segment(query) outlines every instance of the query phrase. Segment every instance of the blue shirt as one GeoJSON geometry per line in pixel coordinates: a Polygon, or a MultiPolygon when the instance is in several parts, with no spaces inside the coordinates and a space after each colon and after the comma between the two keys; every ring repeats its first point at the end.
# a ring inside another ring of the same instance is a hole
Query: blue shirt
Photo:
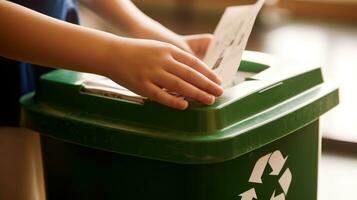
{"type": "MultiPolygon", "coordinates": [[[[32,91],[36,88],[36,85],[40,76],[45,73],[51,70],[50,68],[42,67],[20,62],[13,60],[0,57],[0,90],[1,94],[0,115],[0,126],[18,126],[20,111],[19,99],[22,95],[32,91]]],[[[36,11],[58,19],[73,23],[78,24],[79,20],[76,2],[75,0],[13,0],[11,1],[36,11]]],[[[17,33],[20,35],[25,33],[17,33]]]]}

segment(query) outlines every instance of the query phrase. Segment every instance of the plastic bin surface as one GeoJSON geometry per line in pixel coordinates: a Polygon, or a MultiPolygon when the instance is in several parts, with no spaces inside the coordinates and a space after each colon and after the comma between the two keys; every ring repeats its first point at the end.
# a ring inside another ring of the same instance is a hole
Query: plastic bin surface
{"type": "MultiPolygon", "coordinates": [[[[116,177],[124,180],[120,187],[126,189],[120,192],[112,185],[103,186],[103,194],[123,198],[152,198],[156,195],[158,199],[240,199],[315,199],[317,189],[317,169],[319,149],[318,117],[338,104],[338,89],[334,86],[323,82],[321,69],[317,67],[306,67],[274,62],[272,58],[265,54],[254,52],[247,52],[242,62],[238,74],[247,72],[251,74],[244,81],[225,90],[224,94],[216,99],[214,105],[207,106],[191,101],[188,109],[184,111],[172,109],[147,100],[141,103],[88,92],[85,88],[86,74],[63,70],[58,70],[45,75],[41,78],[38,90],[20,99],[23,106],[22,125],[38,131],[46,137],[43,148],[51,149],[51,144],[60,151],[57,142],[74,151],[64,150],[61,155],[51,150],[45,151],[44,156],[52,161],[45,164],[48,172],[63,174],[71,171],[68,163],[63,165],[65,170],[56,169],[54,157],[60,155],[74,162],[77,170],[87,167],[86,175],[102,169],[103,181],[116,177]],[[142,177],[142,182],[146,189],[141,193],[135,191],[129,182],[133,183],[142,177]],[[78,154],[77,147],[89,155],[95,154],[94,158],[78,154]],[[159,184],[165,192],[159,195],[155,193],[159,184]],[[179,192],[173,187],[183,184],[183,191],[179,192]],[[119,170],[112,169],[115,165],[119,170]],[[134,179],[133,174],[139,176],[134,179]]],[[[81,191],[78,183],[73,186],[79,189],[71,195],[83,198],[91,186],[85,185],[81,191]]],[[[72,182],[78,181],[75,175],[72,182]]]]}

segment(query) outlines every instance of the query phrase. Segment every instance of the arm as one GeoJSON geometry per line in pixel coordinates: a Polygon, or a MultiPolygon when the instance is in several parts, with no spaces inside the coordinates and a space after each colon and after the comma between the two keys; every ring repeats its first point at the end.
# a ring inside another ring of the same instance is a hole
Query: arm
{"type": "Polygon", "coordinates": [[[140,11],[131,1],[127,0],[112,0],[108,1],[96,0],[80,0],[82,3],[115,26],[116,27],[121,27],[130,34],[135,37],[140,38],[144,38],[158,40],[170,43],[175,45],[189,52],[190,52],[190,48],[183,40],[180,36],[166,28],[140,11]]]}
{"type": "Polygon", "coordinates": [[[175,33],[163,26],[140,11],[131,1],[127,0],[112,0],[108,1],[96,0],[80,0],[82,3],[95,12],[100,16],[111,23],[115,27],[120,27],[133,36],[139,38],[144,38],[157,40],[167,42],[176,46],[188,52],[192,52],[200,58],[203,58],[205,52],[212,37],[210,34],[201,34],[189,36],[182,36],[175,33]]]}
{"type": "Polygon", "coordinates": [[[179,109],[187,108],[187,102],[166,93],[162,87],[208,104],[213,103],[212,95],[221,95],[222,89],[214,82],[219,82],[218,77],[200,61],[189,54],[169,44],[155,41],[124,38],[107,33],[83,27],[60,21],[7,1],[0,1],[0,55],[9,58],[46,66],[53,66],[103,75],[137,93],[160,103],[179,109]]]}

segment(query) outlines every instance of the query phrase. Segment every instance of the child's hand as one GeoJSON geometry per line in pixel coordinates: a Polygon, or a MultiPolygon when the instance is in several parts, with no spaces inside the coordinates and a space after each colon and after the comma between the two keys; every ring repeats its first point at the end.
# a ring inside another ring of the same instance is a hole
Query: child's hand
{"type": "Polygon", "coordinates": [[[193,54],[202,60],[203,59],[205,55],[207,50],[210,43],[213,38],[213,35],[211,34],[196,34],[198,35],[194,35],[182,36],[184,40],[188,45],[193,54]]]}
{"type": "Polygon", "coordinates": [[[178,47],[187,52],[191,53],[197,57],[202,60],[204,57],[210,43],[213,38],[213,34],[198,34],[182,36],[173,33],[172,35],[169,35],[164,38],[158,38],[159,40],[167,42],[172,44],[178,47]]]}
{"type": "Polygon", "coordinates": [[[168,90],[199,101],[208,105],[212,104],[215,100],[214,96],[220,96],[223,92],[222,88],[218,85],[221,81],[201,60],[173,45],[167,43],[150,40],[134,39],[121,39],[118,44],[113,46],[115,48],[109,53],[112,55],[110,60],[112,68],[107,73],[108,77],[131,90],[141,95],[165,105],[178,109],[187,109],[188,103],[184,99],[174,96],[166,92],[163,88],[168,90]]]}

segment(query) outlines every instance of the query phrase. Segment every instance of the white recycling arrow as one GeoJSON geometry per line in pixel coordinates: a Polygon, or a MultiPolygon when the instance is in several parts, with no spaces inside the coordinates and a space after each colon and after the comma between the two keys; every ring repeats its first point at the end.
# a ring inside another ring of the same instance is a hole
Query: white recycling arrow
{"type": "MultiPolygon", "coordinates": [[[[272,153],[267,154],[259,158],[255,164],[248,182],[255,183],[262,183],[262,177],[268,162],[272,170],[271,175],[278,176],[282,170],[287,160],[288,156],[284,158],[282,154],[278,149],[272,153]]],[[[278,181],[283,191],[280,195],[275,196],[275,189],[270,199],[271,200],[285,200],[285,196],[287,195],[292,179],[292,174],[289,168],[286,168],[281,176],[278,181]]],[[[257,194],[256,196],[255,188],[253,188],[239,195],[242,197],[241,200],[250,200],[257,199],[257,194]]]]}
{"type": "Polygon", "coordinates": [[[250,200],[257,199],[257,196],[254,188],[252,188],[248,190],[247,191],[242,193],[243,194],[238,195],[242,197],[241,200],[250,200]]]}
{"type": "Polygon", "coordinates": [[[269,158],[271,154],[271,153],[260,158],[256,163],[251,174],[250,179],[249,177],[249,182],[254,183],[262,183],[262,179],[261,178],[264,172],[266,166],[268,162],[269,158]]]}
{"type": "Polygon", "coordinates": [[[279,183],[285,194],[285,196],[288,192],[288,190],[290,186],[292,178],[292,174],[289,168],[287,168],[282,175],[279,180],[279,183]]]}
{"type": "Polygon", "coordinates": [[[278,194],[280,195],[275,196],[275,189],[270,199],[271,200],[285,200],[285,196],[284,193],[278,194]]]}
{"type": "Polygon", "coordinates": [[[276,176],[280,174],[280,172],[284,165],[288,157],[287,155],[285,158],[284,158],[282,154],[279,150],[275,150],[271,155],[269,159],[269,163],[272,169],[272,173],[271,171],[270,175],[276,175],[276,176]]]}

